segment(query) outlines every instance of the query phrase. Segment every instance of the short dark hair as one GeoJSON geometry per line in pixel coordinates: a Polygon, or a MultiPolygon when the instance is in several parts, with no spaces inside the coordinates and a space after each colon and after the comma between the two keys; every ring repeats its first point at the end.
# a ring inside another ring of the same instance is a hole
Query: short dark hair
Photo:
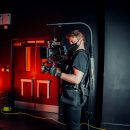
{"type": "Polygon", "coordinates": [[[78,30],[73,30],[72,32],[67,34],[66,36],[67,40],[69,37],[77,37],[78,39],[83,38],[84,42],[85,41],[85,37],[84,37],[83,33],[82,33],[78,30]]]}

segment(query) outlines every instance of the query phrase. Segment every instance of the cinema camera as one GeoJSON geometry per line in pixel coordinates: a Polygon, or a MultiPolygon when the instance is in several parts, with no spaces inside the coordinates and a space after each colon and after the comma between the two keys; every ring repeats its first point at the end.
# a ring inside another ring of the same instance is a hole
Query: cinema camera
{"type": "Polygon", "coordinates": [[[47,59],[47,60],[46,62],[42,62],[41,68],[41,72],[44,73],[49,71],[50,67],[55,66],[55,67],[59,67],[60,68],[64,63],[65,59],[67,55],[67,51],[66,46],[62,46],[61,43],[56,41],[56,39],[52,40],[54,41],[48,41],[48,42],[47,46],[44,46],[40,48],[40,58],[43,59],[47,59]]]}

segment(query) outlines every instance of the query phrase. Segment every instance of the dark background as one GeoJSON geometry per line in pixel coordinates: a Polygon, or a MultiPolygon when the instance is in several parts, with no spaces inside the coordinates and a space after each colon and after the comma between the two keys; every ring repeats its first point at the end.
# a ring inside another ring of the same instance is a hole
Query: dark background
{"type": "MultiPolygon", "coordinates": [[[[129,6],[128,1],[114,0],[107,0],[103,2],[101,0],[81,1],[64,1],[66,0],[58,1],[28,1],[22,0],[16,1],[14,0],[10,1],[6,0],[0,2],[0,13],[11,12],[11,24],[8,30],[0,29],[0,40],[5,41],[3,40],[11,39],[17,37],[23,37],[21,38],[30,37],[35,37],[52,36],[52,28],[46,26],[47,23],[74,22],[83,22],[89,24],[92,29],[93,33],[94,48],[95,70],[96,82],[96,86],[93,91],[94,91],[94,95],[90,97],[90,110],[94,115],[95,123],[104,127],[111,130],[125,130],[130,129],[130,95],[129,97],[130,89],[130,79],[129,81],[130,73],[130,32],[129,28],[130,24],[129,6]]],[[[1,41],[0,45],[2,50],[3,45],[1,41]]]]}

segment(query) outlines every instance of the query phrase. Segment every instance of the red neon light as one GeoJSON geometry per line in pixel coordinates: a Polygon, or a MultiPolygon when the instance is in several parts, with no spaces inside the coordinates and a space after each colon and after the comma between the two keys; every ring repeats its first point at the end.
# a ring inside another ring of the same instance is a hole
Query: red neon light
{"type": "Polygon", "coordinates": [[[32,41],[30,40],[26,42],[29,43],[33,43],[31,44],[38,43],[45,43],[45,41],[43,40],[35,40],[37,41],[33,40],[32,41]]]}
{"type": "Polygon", "coordinates": [[[30,71],[31,59],[31,48],[30,47],[26,47],[26,71],[30,71]]]}
{"type": "Polygon", "coordinates": [[[21,43],[17,43],[19,42],[15,43],[14,42],[14,46],[21,46],[21,43]]]}

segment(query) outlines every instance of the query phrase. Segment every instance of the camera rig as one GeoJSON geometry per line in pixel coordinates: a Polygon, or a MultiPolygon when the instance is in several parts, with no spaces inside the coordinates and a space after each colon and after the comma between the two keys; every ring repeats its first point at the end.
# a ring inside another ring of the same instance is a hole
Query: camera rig
{"type": "Polygon", "coordinates": [[[62,46],[61,43],[62,42],[57,42],[55,38],[54,40],[50,41],[52,40],[48,41],[48,42],[47,46],[44,46],[40,48],[40,58],[43,59],[48,59],[44,62],[42,62],[41,68],[41,72],[42,72],[44,73],[49,71],[50,67],[55,66],[61,68],[59,67],[63,66],[64,63],[67,56],[67,51],[66,46],[62,46]]]}

